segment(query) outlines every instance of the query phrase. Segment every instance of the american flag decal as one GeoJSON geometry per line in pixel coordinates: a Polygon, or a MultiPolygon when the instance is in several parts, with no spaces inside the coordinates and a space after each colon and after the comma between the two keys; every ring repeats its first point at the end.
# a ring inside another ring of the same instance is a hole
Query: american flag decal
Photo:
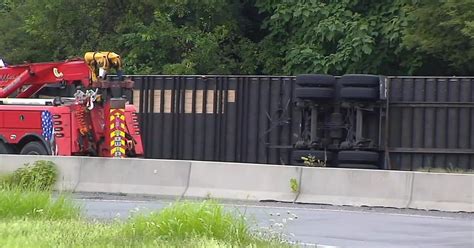
{"type": "Polygon", "coordinates": [[[46,139],[44,140],[49,141],[51,142],[53,138],[53,129],[54,129],[53,125],[53,121],[52,114],[48,111],[42,111],[41,115],[42,127],[42,136],[46,139]]]}

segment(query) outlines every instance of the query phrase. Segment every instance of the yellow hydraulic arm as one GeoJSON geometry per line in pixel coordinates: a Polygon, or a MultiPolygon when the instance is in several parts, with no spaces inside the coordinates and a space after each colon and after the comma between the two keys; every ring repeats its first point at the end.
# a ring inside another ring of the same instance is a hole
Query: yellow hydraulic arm
{"type": "Polygon", "coordinates": [[[92,73],[91,77],[93,82],[97,82],[98,79],[104,79],[111,69],[116,69],[118,76],[122,77],[122,61],[120,55],[112,52],[88,52],[84,55],[84,59],[90,68],[92,73]],[[98,69],[98,74],[96,73],[98,69]]]}

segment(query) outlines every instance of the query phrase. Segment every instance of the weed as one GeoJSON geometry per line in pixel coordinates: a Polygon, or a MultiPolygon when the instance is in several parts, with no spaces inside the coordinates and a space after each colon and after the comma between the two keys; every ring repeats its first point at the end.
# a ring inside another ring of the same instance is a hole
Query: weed
{"type": "Polygon", "coordinates": [[[50,161],[45,161],[41,160],[33,163],[33,165],[25,164],[24,167],[18,169],[12,173],[8,175],[3,176],[0,180],[0,188],[12,189],[16,189],[38,191],[46,191],[51,190],[54,186],[57,180],[58,175],[58,171],[54,163],[50,161]]]}
{"type": "Polygon", "coordinates": [[[298,181],[294,178],[291,178],[290,181],[290,187],[292,192],[294,193],[298,193],[299,191],[299,185],[298,181]]]}
{"type": "Polygon", "coordinates": [[[309,155],[305,157],[304,156],[300,158],[304,161],[304,163],[305,165],[311,167],[326,167],[327,165],[327,159],[326,157],[324,161],[322,160],[317,159],[316,157],[312,155],[309,155]]]}
{"type": "Polygon", "coordinates": [[[291,222],[298,220],[298,216],[290,211],[286,211],[286,214],[274,213],[269,213],[270,217],[269,221],[270,225],[261,227],[258,233],[261,238],[265,240],[270,240],[277,243],[291,247],[289,244],[292,243],[297,243],[291,239],[295,237],[294,233],[289,233],[287,229],[287,225],[291,222]]]}

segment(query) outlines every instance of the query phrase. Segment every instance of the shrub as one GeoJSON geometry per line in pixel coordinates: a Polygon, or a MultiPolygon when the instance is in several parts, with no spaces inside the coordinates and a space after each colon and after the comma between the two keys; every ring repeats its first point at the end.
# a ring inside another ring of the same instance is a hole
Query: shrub
{"type": "Polygon", "coordinates": [[[27,164],[23,167],[18,169],[11,174],[4,176],[0,179],[1,181],[1,185],[0,187],[5,188],[25,190],[42,191],[46,191],[51,190],[54,186],[57,180],[58,174],[58,170],[53,162],[49,161],[39,160],[41,161],[36,161],[31,165],[27,164]]]}

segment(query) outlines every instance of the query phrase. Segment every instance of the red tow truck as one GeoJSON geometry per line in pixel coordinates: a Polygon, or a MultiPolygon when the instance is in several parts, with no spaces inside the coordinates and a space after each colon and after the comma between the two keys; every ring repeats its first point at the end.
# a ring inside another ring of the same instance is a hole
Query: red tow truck
{"type": "Polygon", "coordinates": [[[52,155],[63,156],[73,156],[126,157],[143,157],[143,149],[136,107],[128,103],[125,93],[133,88],[133,82],[122,76],[122,62],[120,56],[112,52],[87,52],[84,57],[60,62],[36,63],[29,63],[18,65],[6,65],[0,60],[0,154],[52,155]],[[75,92],[74,96],[60,97],[39,98],[38,94],[44,89],[53,86],[72,87],[75,92]],[[107,80],[110,69],[115,69],[119,80],[107,80]]]}

